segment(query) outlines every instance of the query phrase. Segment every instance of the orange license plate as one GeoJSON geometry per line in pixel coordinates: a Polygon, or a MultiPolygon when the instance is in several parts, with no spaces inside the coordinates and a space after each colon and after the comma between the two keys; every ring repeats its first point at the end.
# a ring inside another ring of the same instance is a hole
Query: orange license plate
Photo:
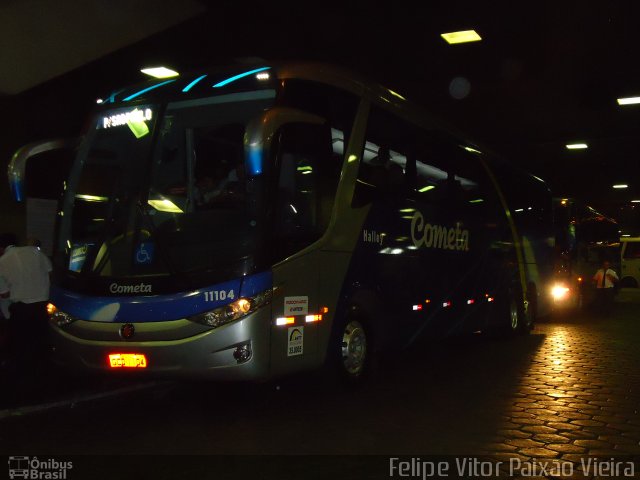
{"type": "Polygon", "coordinates": [[[117,354],[108,354],[109,363],[111,368],[147,368],[147,360],[145,354],[122,353],[117,354]]]}

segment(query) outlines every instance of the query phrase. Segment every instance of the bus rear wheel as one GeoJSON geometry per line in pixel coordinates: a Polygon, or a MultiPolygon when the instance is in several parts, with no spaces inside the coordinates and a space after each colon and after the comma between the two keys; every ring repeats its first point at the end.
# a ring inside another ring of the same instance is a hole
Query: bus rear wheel
{"type": "Polygon", "coordinates": [[[525,303],[518,300],[518,295],[512,293],[509,296],[508,330],[511,335],[525,335],[529,333],[533,327],[536,306],[534,301],[530,302],[525,310],[525,303]]]}

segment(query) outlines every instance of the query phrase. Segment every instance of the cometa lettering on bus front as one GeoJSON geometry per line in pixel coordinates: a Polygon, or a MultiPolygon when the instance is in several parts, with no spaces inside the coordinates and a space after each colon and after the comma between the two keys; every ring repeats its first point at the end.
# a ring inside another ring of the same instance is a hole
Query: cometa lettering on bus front
{"type": "Polygon", "coordinates": [[[152,285],[148,284],[141,283],[137,285],[119,285],[115,282],[110,285],[109,290],[112,293],[152,293],[152,285]]]}
{"type": "Polygon", "coordinates": [[[413,243],[418,248],[422,246],[429,248],[435,248],[447,250],[469,251],[469,230],[461,228],[461,224],[457,222],[454,227],[450,227],[434,224],[426,223],[422,214],[417,210],[413,216],[411,223],[411,235],[413,243]]]}

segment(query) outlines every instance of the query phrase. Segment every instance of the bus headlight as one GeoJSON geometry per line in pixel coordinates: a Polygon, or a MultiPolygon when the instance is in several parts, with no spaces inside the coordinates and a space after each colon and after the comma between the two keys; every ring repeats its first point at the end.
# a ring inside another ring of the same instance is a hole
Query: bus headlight
{"type": "Polygon", "coordinates": [[[71,316],[66,313],[61,311],[52,303],[48,303],[46,308],[49,315],[49,320],[60,328],[64,327],[68,325],[77,320],[77,319],[71,316]]]}
{"type": "Polygon", "coordinates": [[[226,305],[213,310],[201,313],[188,318],[189,320],[215,328],[240,319],[261,307],[270,303],[272,295],[271,288],[255,296],[247,298],[241,298],[226,305]]]}
{"type": "Polygon", "coordinates": [[[552,297],[553,295],[554,300],[559,301],[564,299],[567,297],[570,290],[569,288],[565,286],[560,284],[557,284],[552,287],[551,291],[552,297]]]}

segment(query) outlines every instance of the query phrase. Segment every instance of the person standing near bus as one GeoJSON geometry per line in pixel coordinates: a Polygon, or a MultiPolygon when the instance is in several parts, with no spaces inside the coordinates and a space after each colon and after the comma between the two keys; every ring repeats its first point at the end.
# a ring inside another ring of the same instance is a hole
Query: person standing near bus
{"type": "Polygon", "coordinates": [[[597,289],[597,298],[598,306],[602,313],[608,314],[610,311],[612,306],[615,293],[615,287],[620,278],[614,270],[610,268],[610,261],[604,260],[602,266],[595,274],[592,280],[595,284],[597,289]]]}
{"type": "Polygon", "coordinates": [[[46,307],[49,296],[51,263],[47,256],[34,246],[17,247],[16,236],[10,233],[0,234],[0,298],[10,299],[9,314],[9,361],[13,370],[36,365],[44,359],[48,346],[48,319],[46,307]]]}

